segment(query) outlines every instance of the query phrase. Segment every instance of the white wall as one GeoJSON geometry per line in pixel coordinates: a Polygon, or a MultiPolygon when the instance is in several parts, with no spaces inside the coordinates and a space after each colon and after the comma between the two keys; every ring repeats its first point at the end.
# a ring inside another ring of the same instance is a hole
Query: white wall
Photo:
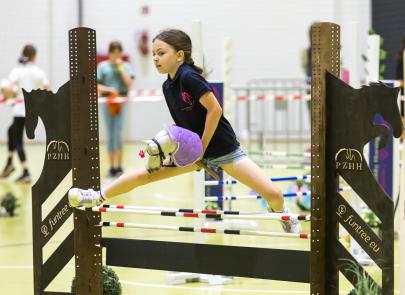
{"type": "MultiPolygon", "coordinates": [[[[201,20],[203,25],[203,42],[206,67],[212,72],[208,79],[221,80],[221,53],[223,37],[230,36],[233,40],[233,84],[243,84],[251,79],[262,78],[294,78],[305,77],[300,65],[300,52],[309,44],[308,29],[313,21],[330,21],[342,24],[343,64],[345,51],[345,28],[349,21],[359,21],[362,40],[358,40],[364,53],[366,44],[366,34],[370,24],[370,0],[290,0],[286,1],[274,0],[195,0],[191,1],[179,0],[117,0],[83,0],[83,25],[96,29],[98,52],[106,52],[108,43],[113,39],[122,40],[125,51],[129,54],[136,73],[135,87],[139,89],[160,88],[165,77],[156,73],[151,61],[151,56],[143,58],[138,54],[136,38],[141,30],[148,30],[151,38],[160,30],[169,27],[177,27],[191,34],[192,22],[197,19],[201,20]],[[140,8],[147,4],[150,9],[149,16],[141,15],[140,8]]],[[[16,61],[24,44],[30,42],[36,45],[39,51],[38,64],[44,68],[49,75],[54,91],[68,80],[68,30],[76,26],[78,21],[76,0],[16,0],[2,2],[0,13],[0,50],[0,78],[6,77],[16,61]]],[[[0,117],[0,142],[5,140],[3,128],[9,124],[0,117]]]]}
{"type": "Polygon", "coordinates": [[[54,88],[58,87],[68,80],[69,75],[68,70],[68,30],[73,27],[77,26],[77,9],[76,1],[68,0],[60,0],[56,1],[48,0],[17,0],[13,1],[2,1],[0,12],[0,48],[1,52],[0,61],[0,78],[6,78],[12,67],[16,65],[18,57],[19,57],[23,46],[28,43],[34,44],[38,50],[37,64],[45,69],[54,88]]]}

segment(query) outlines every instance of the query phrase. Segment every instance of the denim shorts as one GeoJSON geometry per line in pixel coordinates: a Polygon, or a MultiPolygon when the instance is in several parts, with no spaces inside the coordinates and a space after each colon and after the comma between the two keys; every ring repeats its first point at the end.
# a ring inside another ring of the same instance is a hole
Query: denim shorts
{"type": "Polygon", "coordinates": [[[225,155],[219,157],[213,158],[207,158],[203,159],[203,162],[208,166],[214,167],[213,168],[218,171],[223,169],[220,167],[225,164],[233,163],[238,161],[246,157],[246,153],[239,147],[235,150],[225,155]]]}

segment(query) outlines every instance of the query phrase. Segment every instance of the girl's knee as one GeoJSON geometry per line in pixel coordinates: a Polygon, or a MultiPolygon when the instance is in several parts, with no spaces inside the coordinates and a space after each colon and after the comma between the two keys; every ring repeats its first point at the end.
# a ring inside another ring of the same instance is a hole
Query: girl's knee
{"type": "Polygon", "coordinates": [[[263,195],[263,197],[269,200],[274,201],[278,201],[282,199],[283,199],[283,195],[281,189],[280,189],[277,187],[268,187],[270,188],[266,189],[263,195]]]}
{"type": "Polygon", "coordinates": [[[137,186],[141,186],[147,184],[151,182],[153,182],[153,175],[145,170],[146,169],[138,169],[133,172],[133,179],[137,186]]]}

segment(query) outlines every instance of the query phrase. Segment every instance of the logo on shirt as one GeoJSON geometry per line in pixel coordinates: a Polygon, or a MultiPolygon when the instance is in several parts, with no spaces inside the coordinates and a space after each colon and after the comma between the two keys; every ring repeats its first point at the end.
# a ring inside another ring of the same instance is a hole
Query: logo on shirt
{"type": "Polygon", "coordinates": [[[183,102],[187,104],[187,106],[183,108],[182,109],[182,110],[187,111],[191,110],[193,106],[194,102],[194,101],[191,95],[188,93],[184,91],[182,92],[181,93],[181,98],[183,102]]]}
{"type": "Polygon", "coordinates": [[[182,93],[181,91],[181,97],[183,101],[184,102],[188,104],[190,106],[194,105],[193,104],[193,99],[187,92],[183,91],[182,93]]]}

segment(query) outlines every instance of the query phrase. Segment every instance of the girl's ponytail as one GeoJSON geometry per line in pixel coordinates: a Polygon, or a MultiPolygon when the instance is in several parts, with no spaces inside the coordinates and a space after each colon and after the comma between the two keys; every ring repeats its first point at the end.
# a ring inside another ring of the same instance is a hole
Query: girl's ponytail
{"type": "Polygon", "coordinates": [[[184,62],[193,68],[195,71],[201,75],[205,74],[204,73],[204,72],[203,68],[200,67],[195,64],[193,59],[191,58],[193,57],[188,56],[189,57],[185,58],[185,61],[184,62]]]}

